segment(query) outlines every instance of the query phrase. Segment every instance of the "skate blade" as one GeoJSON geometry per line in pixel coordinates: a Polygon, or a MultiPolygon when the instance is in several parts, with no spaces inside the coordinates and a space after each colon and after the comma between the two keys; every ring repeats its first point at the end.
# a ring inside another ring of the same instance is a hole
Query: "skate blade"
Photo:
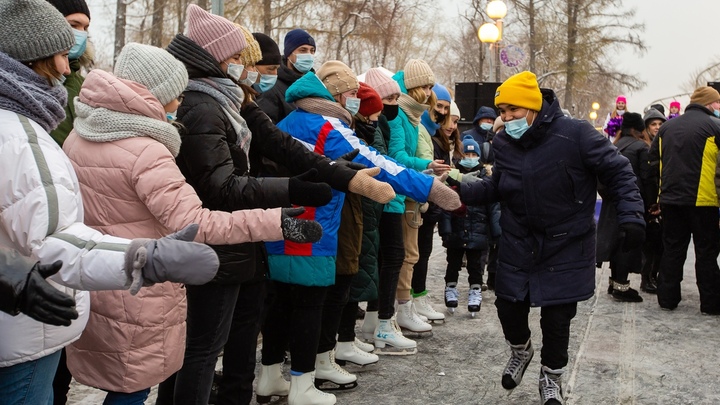
{"type": "Polygon", "coordinates": [[[376,348],[373,353],[377,355],[387,355],[402,356],[413,355],[417,354],[417,347],[411,348],[396,348],[387,344],[384,348],[376,348]]]}
{"type": "Polygon", "coordinates": [[[475,318],[478,313],[479,312],[470,312],[470,316],[471,318],[475,318]]]}
{"type": "Polygon", "coordinates": [[[322,391],[341,391],[353,389],[358,386],[357,381],[355,381],[348,383],[336,383],[330,380],[319,379],[315,378],[315,387],[322,391]]]}
{"type": "Polygon", "coordinates": [[[447,307],[447,311],[450,315],[454,315],[456,311],[456,308],[452,307],[447,307]]]}
{"type": "Polygon", "coordinates": [[[441,319],[437,319],[433,320],[434,319],[429,319],[427,323],[431,324],[432,325],[437,325],[444,324],[445,322],[445,318],[441,319]]]}
{"type": "Polygon", "coordinates": [[[406,329],[401,327],[401,331],[404,336],[412,339],[423,338],[428,338],[433,336],[433,330],[420,332],[409,330],[411,329],[406,329]]]}
{"type": "Polygon", "coordinates": [[[377,364],[379,362],[377,361],[363,364],[354,362],[350,360],[343,360],[335,358],[336,362],[336,363],[341,366],[352,365],[361,368],[368,368],[373,366],[377,364]]]}

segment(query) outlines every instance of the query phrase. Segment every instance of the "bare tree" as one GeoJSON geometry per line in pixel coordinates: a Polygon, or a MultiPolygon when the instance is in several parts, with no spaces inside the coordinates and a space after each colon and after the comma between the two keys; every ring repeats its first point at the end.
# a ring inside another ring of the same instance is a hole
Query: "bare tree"
{"type": "Polygon", "coordinates": [[[116,5],[115,33],[114,49],[113,58],[113,65],[125,44],[126,26],[126,13],[127,5],[126,0],[117,0],[116,5]]]}
{"type": "Polygon", "coordinates": [[[161,47],[163,42],[163,32],[164,20],[165,4],[165,0],[154,0],[153,4],[152,23],[150,37],[150,44],[157,47],[161,47]]]}

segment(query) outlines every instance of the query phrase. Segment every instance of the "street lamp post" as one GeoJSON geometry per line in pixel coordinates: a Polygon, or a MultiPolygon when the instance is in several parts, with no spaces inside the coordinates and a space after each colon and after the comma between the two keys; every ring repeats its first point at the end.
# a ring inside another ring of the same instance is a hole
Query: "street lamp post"
{"type": "Polygon", "coordinates": [[[481,42],[490,44],[490,48],[494,48],[495,76],[495,81],[500,82],[500,43],[502,39],[503,18],[507,15],[507,7],[502,0],[493,0],[488,3],[486,10],[488,17],[495,21],[491,23],[489,22],[482,25],[478,31],[478,36],[481,42]]]}

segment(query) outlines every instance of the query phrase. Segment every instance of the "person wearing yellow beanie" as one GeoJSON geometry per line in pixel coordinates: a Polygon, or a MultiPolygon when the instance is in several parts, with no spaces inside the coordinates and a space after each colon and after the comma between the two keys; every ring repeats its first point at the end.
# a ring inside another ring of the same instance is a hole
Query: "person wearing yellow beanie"
{"type": "Polygon", "coordinates": [[[521,383],[525,371],[534,355],[528,316],[530,307],[541,307],[542,348],[539,387],[542,403],[562,403],[562,369],[567,365],[571,322],[577,312],[577,303],[592,297],[595,292],[596,235],[594,218],[597,186],[600,181],[612,196],[618,223],[618,245],[625,251],[640,248],[645,238],[644,206],[633,171],[628,162],[607,139],[588,122],[564,116],[553,90],[539,88],[536,76],[530,72],[521,72],[509,78],[498,87],[495,100],[505,127],[493,137],[494,164],[492,177],[484,182],[460,183],[449,177],[446,182],[457,187],[462,201],[468,205],[482,205],[501,202],[502,233],[498,242],[498,264],[495,283],[495,304],[505,338],[511,349],[511,356],[501,376],[502,387],[511,390],[521,383]]]}

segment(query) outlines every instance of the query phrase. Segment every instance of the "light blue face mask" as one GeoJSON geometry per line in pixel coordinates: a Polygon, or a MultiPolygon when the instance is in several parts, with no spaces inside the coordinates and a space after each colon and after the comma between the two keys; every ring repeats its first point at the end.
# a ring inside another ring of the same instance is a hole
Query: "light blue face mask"
{"type": "Polygon", "coordinates": [[[481,123],[480,126],[480,128],[486,131],[488,131],[492,129],[493,125],[494,124],[486,123],[481,123]]]}
{"type": "Polygon", "coordinates": [[[468,169],[471,169],[475,167],[479,164],[479,157],[475,157],[471,158],[465,158],[461,159],[459,163],[464,167],[468,169]]]}
{"type": "Polygon", "coordinates": [[[720,118],[720,110],[714,110],[713,113],[716,117],[720,118]]]}
{"type": "Polygon", "coordinates": [[[505,131],[508,135],[514,139],[520,139],[530,126],[527,121],[527,114],[525,118],[514,119],[510,121],[505,122],[505,131]]]}
{"type": "Polygon", "coordinates": [[[226,72],[228,76],[236,81],[240,81],[240,76],[241,76],[244,69],[244,65],[236,64],[232,63],[228,63],[227,66],[227,72],[226,72]]]}
{"type": "Polygon", "coordinates": [[[175,121],[176,119],[177,112],[176,111],[174,112],[167,112],[166,115],[167,121],[171,123],[175,121]]]}
{"type": "Polygon", "coordinates": [[[261,92],[263,92],[263,93],[268,91],[276,84],[278,76],[276,75],[269,75],[261,74],[260,79],[258,86],[261,92]]]}
{"type": "Polygon", "coordinates": [[[71,60],[76,60],[80,58],[85,51],[87,43],[88,34],[86,31],[82,31],[74,29],[72,29],[75,39],[75,43],[69,51],[68,58],[71,60]]]}
{"type": "Polygon", "coordinates": [[[309,53],[305,53],[301,54],[296,54],[296,61],[293,65],[299,72],[304,73],[308,72],[309,70],[313,68],[314,62],[314,55],[309,53]]]}
{"type": "Polygon", "coordinates": [[[62,74],[61,74],[59,78],[55,78],[52,80],[53,84],[53,86],[58,87],[62,87],[64,84],[66,80],[66,76],[62,74]]]}
{"type": "Polygon", "coordinates": [[[345,97],[345,109],[353,116],[357,114],[359,110],[360,106],[360,98],[354,97],[345,97]]]}
{"type": "Polygon", "coordinates": [[[259,75],[259,73],[255,71],[249,71],[248,69],[246,78],[241,80],[241,83],[251,86],[256,82],[259,75]]]}

